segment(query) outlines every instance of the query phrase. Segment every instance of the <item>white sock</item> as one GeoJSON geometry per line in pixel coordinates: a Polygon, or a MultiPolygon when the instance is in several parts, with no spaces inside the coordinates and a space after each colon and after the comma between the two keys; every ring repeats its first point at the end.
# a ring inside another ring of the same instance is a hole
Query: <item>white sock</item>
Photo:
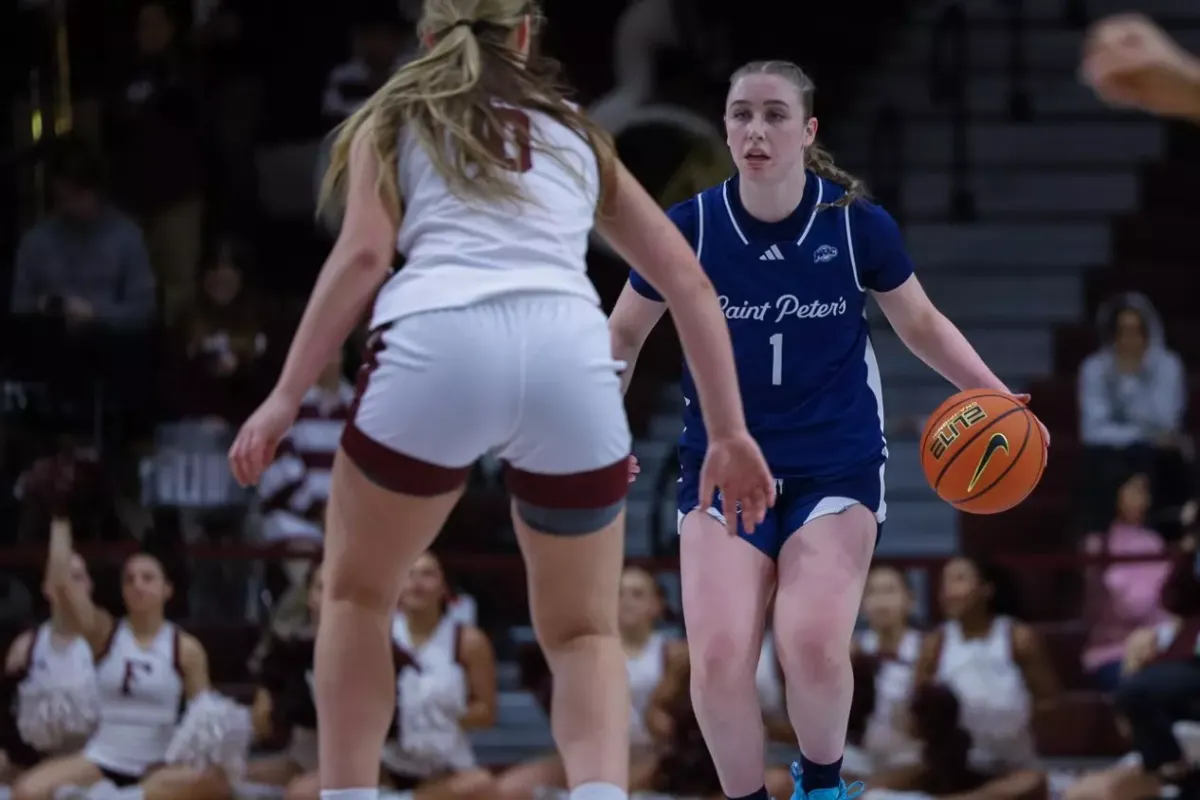
{"type": "Polygon", "coordinates": [[[570,791],[569,800],[627,800],[628,796],[627,792],[614,784],[601,782],[589,782],[578,785],[570,791]]]}
{"type": "Polygon", "coordinates": [[[379,800],[414,800],[414,792],[410,791],[397,791],[386,789],[381,789],[379,793],[379,800]]]}
{"type": "Polygon", "coordinates": [[[320,800],[378,800],[379,796],[379,791],[377,787],[372,787],[368,788],[360,788],[329,790],[321,790],[320,795],[320,800]]]}

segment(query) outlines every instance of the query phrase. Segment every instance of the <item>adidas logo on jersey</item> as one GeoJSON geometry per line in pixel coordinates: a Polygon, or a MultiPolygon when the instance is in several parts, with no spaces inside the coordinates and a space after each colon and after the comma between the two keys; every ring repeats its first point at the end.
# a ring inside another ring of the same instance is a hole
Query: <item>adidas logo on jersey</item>
{"type": "Polygon", "coordinates": [[[771,261],[784,260],[784,257],[781,251],[777,245],[773,245],[762,255],[761,255],[759,260],[766,261],[771,261]]]}

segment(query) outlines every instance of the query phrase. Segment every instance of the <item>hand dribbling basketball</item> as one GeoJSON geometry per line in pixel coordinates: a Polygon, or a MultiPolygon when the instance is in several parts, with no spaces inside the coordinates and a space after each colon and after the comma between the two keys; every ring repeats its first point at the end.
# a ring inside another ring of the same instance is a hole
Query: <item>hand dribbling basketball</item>
{"type": "Polygon", "coordinates": [[[1184,50],[1161,28],[1141,14],[1123,14],[1103,19],[1091,27],[1085,40],[1081,77],[1106,102],[1115,106],[1140,109],[1167,116],[1200,118],[1200,60],[1184,50]]]}
{"type": "Polygon", "coordinates": [[[731,536],[737,536],[739,518],[745,531],[749,533],[765,518],[766,512],[775,503],[775,480],[758,445],[746,430],[737,434],[718,438],[710,438],[700,474],[700,498],[711,498],[718,489],[722,493],[727,529],[731,536]],[[738,509],[740,513],[728,513],[733,509],[738,509]]]}

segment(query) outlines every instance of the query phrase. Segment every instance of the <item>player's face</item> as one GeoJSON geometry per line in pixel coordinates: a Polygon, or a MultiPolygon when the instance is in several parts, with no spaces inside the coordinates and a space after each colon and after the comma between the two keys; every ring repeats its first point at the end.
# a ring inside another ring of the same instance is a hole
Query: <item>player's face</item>
{"type": "Polygon", "coordinates": [[[623,573],[620,586],[619,601],[619,623],[622,630],[627,630],[652,626],[661,614],[661,604],[657,588],[652,577],[643,570],[629,567],[623,573]]]}
{"type": "Polygon", "coordinates": [[[943,570],[941,585],[941,605],[943,613],[948,619],[958,619],[979,605],[986,602],[989,588],[982,579],[976,566],[969,560],[962,558],[956,558],[947,563],[943,570]]]}
{"type": "Polygon", "coordinates": [[[311,619],[316,623],[319,623],[320,609],[323,592],[323,580],[322,567],[317,565],[310,576],[307,600],[307,604],[311,619]]]}
{"type": "Polygon", "coordinates": [[[409,572],[408,578],[401,596],[400,607],[406,611],[422,611],[440,606],[446,599],[446,585],[441,567],[436,558],[427,553],[420,557],[409,572]]]}
{"type": "Polygon", "coordinates": [[[870,627],[874,630],[894,629],[905,625],[912,609],[912,599],[901,574],[894,569],[885,567],[878,567],[869,573],[863,597],[863,612],[870,627]]]}
{"type": "Polygon", "coordinates": [[[170,595],[170,585],[167,581],[161,564],[150,556],[134,556],[127,561],[123,572],[122,595],[126,609],[130,612],[160,611],[170,595]]]}
{"type": "Polygon", "coordinates": [[[805,149],[812,144],[817,128],[816,118],[807,118],[797,87],[785,78],[776,75],[756,74],[743,77],[732,86],[727,100],[726,119],[727,143],[741,175],[748,180],[773,180],[791,175],[802,166],[805,149]]]}

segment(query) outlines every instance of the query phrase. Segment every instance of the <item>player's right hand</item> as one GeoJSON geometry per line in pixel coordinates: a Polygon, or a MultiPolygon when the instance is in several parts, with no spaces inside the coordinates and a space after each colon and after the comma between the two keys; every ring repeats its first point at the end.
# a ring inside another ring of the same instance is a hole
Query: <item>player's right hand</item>
{"type": "Polygon", "coordinates": [[[635,481],[637,476],[641,470],[638,460],[635,456],[631,454],[628,459],[628,467],[629,471],[628,476],[628,481],[631,483],[635,481]]]}
{"type": "Polygon", "coordinates": [[[710,440],[700,474],[700,498],[711,498],[717,490],[721,491],[723,508],[728,532],[733,536],[737,536],[739,517],[745,531],[749,533],[765,518],[767,511],[775,503],[775,480],[758,445],[746,430],[729,436],[710,440]]]}
{"type": "Polygon", "coordinates": [[[298,411],[298,403],[277,392],[272,392],[241,428],[228,454],[231,471],[241,486],[255,485],[266,468],[274,459],[279,443],[295,421],[298,411]]]}
{"type": "Polygon", "coordinates": [[[1132,107],[1168,116],[1191,117],[1200,113],[1200,61],[1184,50],[1151,20],[1140,14],[1121,14],[1101,20],[1093,25],[1086,36],[1081,76],[1105,102],[1122,107],[1132,107]]]}

